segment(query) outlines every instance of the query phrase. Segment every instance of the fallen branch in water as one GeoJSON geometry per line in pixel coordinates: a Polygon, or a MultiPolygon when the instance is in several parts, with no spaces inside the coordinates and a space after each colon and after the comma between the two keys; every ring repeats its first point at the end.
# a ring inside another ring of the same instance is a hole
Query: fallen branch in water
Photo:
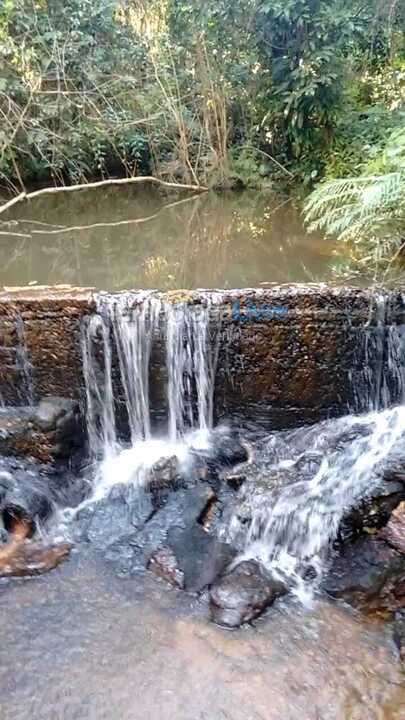
{"type": "Polygon", "coordinates": [[[45,188],[28,193],[23,192],[0,207],[0,215],[15,204],[24,200],[30,200],[46,194],[55,194],[65,192],[73,192],[114,185],[119,185],[141,183],[148,183],[157,184],[166,188],[180,190],[187,190],[200,193],[207,192],[208,188],[204,186],[168,182],[151,176],[136,176],[138,177],[111,179],[88,183],[68,186],[52,187],[45,188]]]}
{"type": "MultiPolygon", "coordinates": [[[[0,231],[0,235],[20,237],[32,239],[32,235],[57,235],[63,233],[77,232],[80,231],[94,229],[142,224],[155,219],[160,216],[160,214],[166,210],[198,199],[199,196],[194,195],[174,202],[163,205],[156,213],[145,217],[118,221],[96,223],[80,226],[55,226],[55,229],[49,230],[37,230],[33,229],[30,234],[24,234],[11,231],[0,231]]],[[[16,226],[20,222],[30,222],[25,220],[15,222],[16,226]]],[[[40,224],[45,225],[45,223],[40,224]]]]}
{"type": "Polygon", "coordinates": [[[21,201],[26,198],[26,193],[24,192],[22,193],[21,193],[4,204],[4,205],[0,206],[0,213],[4,212],[17,203],[21,201]]]}

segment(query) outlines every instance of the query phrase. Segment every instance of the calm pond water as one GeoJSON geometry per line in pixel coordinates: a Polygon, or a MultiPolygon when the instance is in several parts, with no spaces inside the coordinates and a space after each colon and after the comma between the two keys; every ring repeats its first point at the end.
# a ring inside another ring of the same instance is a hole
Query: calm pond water
{"type": "Polygon", "coordinates": [[[166,290],[180,288],[224,288],[258,286],[264,282],[313,281],[329,280],[332,266],[337,260],[333,242],[315,234],[309,236],[305,231],[299,209],[290,201],[275,200],[257,192],[233,193],[218,195],[213,193],[192,198],[164,197],[157,191],[115,187],[72,194],[48,195],[26,204],[18,204],[0,219],[0,285],[51,284],[67,283],[107,290],[139,288],[166,290]]]}
{"type": "Polygon", "coordinates": [[[290,600],[275,606],[254,626],[230,633],[207,622],[207,607],[184,593],[170,589],[149,574],[118,579],[112,569],[87,551],[74,554],[68,563],[47,575],[28,581],[12,581],[0,587],[0,621],[2,629],[0,648],[0,715],[2,720],[405,720],[405,684],[388,629],[364,620],[349,609],[320,600],[311,611],[296,606],[290,600]]]}

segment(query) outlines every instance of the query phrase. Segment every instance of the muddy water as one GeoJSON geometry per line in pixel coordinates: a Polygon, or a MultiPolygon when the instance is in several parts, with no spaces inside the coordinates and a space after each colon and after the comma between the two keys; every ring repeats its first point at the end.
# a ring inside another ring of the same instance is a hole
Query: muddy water
{"type": "Polygon", "coordinates": [[[111,567],[100,563],[87,553],[76,553],[66,565],[46,576],[28,581],[13,581],[0,587],[0,717],[4,720],[401,720],[405,717],[405,678],[400,672],[388,630],[364,620],[348,609],[319,600],[311,611],[299,608],[289,601],[274,608],[253,627],[230,633],[207,623],[205,605],[171,589],[153,577],[116,578],[111,567]]]}
{"type": "Polygon", "coordinates": [[[331,266],[339,262],[333,242],[315,234],[309,236],[305,231],[299,209],[295,204],[254,192],[223,194],[209,194],[192,198],[164,197],[156,191],[140,191],[132,187],[45,196],[29,203],[16,205],[0,220],[0,286],[20,285],[35,282],[42,284],[68,283],[102,289],[155,288],[165,290],[176,288],[218,287],[222,288],[257,286],[264,282],[321,281],[331,278],[331,266]]]}

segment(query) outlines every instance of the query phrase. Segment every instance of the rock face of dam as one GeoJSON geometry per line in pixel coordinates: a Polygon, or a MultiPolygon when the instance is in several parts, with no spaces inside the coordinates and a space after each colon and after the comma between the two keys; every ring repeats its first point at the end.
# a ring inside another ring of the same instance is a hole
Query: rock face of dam
{"type": "MultiPolygon", "coordinates": [[[[370,289],[342,288],[310,284],[306,285],[272,285],[267,288],[226,291],[182,291],[167,293],[132,291],[114,294],[96,293],[86,289],[61,287],[40,289],[26,288],[0,293],[0,397],[3,405],[30,405],[46,395],[59,396],[86,403],[83,363],[83,327],[93,315],[102,313],[105,306],[120,308],[120,321],[131,324],[133,310],[152,298],[158,303],[148,366],[151,418],[157,421],[167,414],[168,350],[174,338],[166,332],[172,309],[180,309],[185,332],[203,312],[205,341],[211,343],[215,357],[215,373],[213,391],[213,412],[215,421],[229,417],[257,422],[268,428],[285,428],[344,414],[388,406],[403,398],[403,379],[398,355],[402,353],[405,303],[401,293],[396,291],[379,294],[370,289]]],[[[125,390],[119,370],[119,344],[112,328],[106,326],[111,346],[111,375],[114,386],[114,400],[118,409],[125,406],[125,390]]],[[[95,333],[95,356],[103,339],[95,333]]]]}

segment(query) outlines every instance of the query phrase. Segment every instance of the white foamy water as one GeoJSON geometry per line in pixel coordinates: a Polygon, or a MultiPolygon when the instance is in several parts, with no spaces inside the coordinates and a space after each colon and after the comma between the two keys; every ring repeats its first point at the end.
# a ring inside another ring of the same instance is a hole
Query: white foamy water
{"type": "MultiPolygon", "coordinates": [[[[87,416],[90,446],[94,458],[98,458],[92,495],[87,504],[107,497],[116,483],[142,488],[148,482],[153,465],[164,458],[176,457],[180,471],[186,475],[198,448],[208,454],[213,450],[210,432],[213,422],[215,376],[218,352],[219,327],[213,332],[210,313],[221,294],[207,295],[205,305],[182,302],[169,303],[159,292],[100,295],[96,315],[87,320],[83,333],[83,361],[88,412],[87,416]],[[150,366],[155,341],[164,345],[167,375],[167,437],[152,437],[150,407],[150,366]],[[130,446],[119,442],[116,417],[117,387],[123,392],[130,433],[130,446]]],[[[403,328],[387,327],[385,323],[387,309],[383,296],[377,299],[377,323],[360,332],[359,361],[352,381],[356,408],[375,410],[366,415],[353,415],[299,431],[290,454],[285,448],[269,472],[291,469],[294,480],[280,489],[259,494],[254,482],[243,491],[251,509],[243,557],[256,557],[291,585],[304,601],[320,576],[344,514],[370,492],[378,477],[377,468],[389,455],[405,432],[405,405],[377,412],[377,408],[388,408],[393,401],[404,402],[405,376],[403,328]],[[295,472],[295,463],[307,460],[311,454],[317,458],[312,474],[295,472]],[[316,581],[306,583],[309,568],[316,581]],[[334,436],[343,440],[333,446],[334,436]]],[[[227,529],[230,538],[241,530],[236,514],[227,529]]]]}
{"type": "Polygon", "coordinates": [[[290,461],[284,458],[269,470],[270,480],[272,472],[290,467],[310,456],[319,458],[320,463],[311,477],[296,481],[277,491],[269,492],[267,498],[256,495],[253,486],[249,499],[252,510],[252,516],[246,539],[244,557],[257,558],[280,577],[288,579],[302,599],[307,599],[308,586],[305,582],[305,573],[310,567],[318,578],[323,568],[332,541],[336,538],[340,523],[345,513],[371,493],[379,477],[377,469],[405,436],[405,405],[393,409],[357,417],[351,416],[319,425],[317,434],[310,431],[308,446],[305,451],[290,461]],[[342,438],[342,445],[333,448],[333,436],[342,438]],[[367,434],[361,433],[361,427],[367,434]]]}
{"type": "Polygon", "coordinates": [[[209,449],[209,432],[213,424],[214,387],[220,325],[210,331],[210,314],[212,305],[220,300],[220,294],[206,297],[206,304],[171,303],[158,293],[141,291],[116,295],[99,294],[97,312],[85,321],[82,336],[83,369],[86,389],[88,435],[91,454],[97,461],[92,502],[105,497],[117,483],[143,486],[153,465],[162,458],[176,456],[183,470],[189,461],[191,448],[209,449]],[[156,341],[164,342],[167,370],[167,404],[168,436],[156,439],[152,437],[150,410],[150,368],[153,346],[156,341]],[[116,389],[122,387],[130,433],[130,445],[119,442],[116,417],[116,389]],[[115,353],[118,359],[118,376],[114,368],[113,357],[115,353]]]}
{"type": "Polygon", "coordinates": [[[99,294],[97,312],[85,321],[82,338],[83,369],[86,389],[88,433],[91,453],[96,457],[110,457],[118,453],[117,441],[115,395],[118,386],[123,389],[131,443],[151,438],[150,395],[150,362],[154,342],[158,339],[164,342],[168,380],[167,387],[168,436],[173,443],[192,429],[207,430],[212,427],[215,377],[218,350],[219,326],[210,330],[210,315],[213,304],[219,302],[221,296],[207,294],[206,304],[170,303],[157,293],[141,291],[116,295],[99,294]],[[114,378],[113,353],[118,356],[119,378],[114,378]]]}
{"type": "Polygon", "coordinates": [[[184,474],[191,469],[193,462],[193,452],[200,450],[209,453],[212,446],[209,431],[192,431],[177,441],[172,441],[165,439],[138,440],[131,447],[122,449],[116,454],[106,458],[99,464],[94,484],[94,491],[89,501],[95,502],[109,495],[115,484],[122,484],[142,488],[146,486],[150,479],[150,471],[160,461],[174,457],[177,458],[179,473],[184,474]]]}

